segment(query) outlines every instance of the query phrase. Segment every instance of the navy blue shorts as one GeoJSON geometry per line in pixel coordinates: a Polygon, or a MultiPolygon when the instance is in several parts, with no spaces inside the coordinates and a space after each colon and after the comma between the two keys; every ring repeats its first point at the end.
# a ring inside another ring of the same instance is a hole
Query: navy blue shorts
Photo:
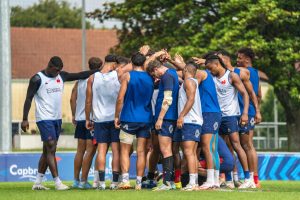
{"type": "Polygon", "coordinates": [[[162,128],[160,130],[156,130],[157,134],[163,136],[169,137],[173,139],[174,132],[176,128],[177,121],[173,120],[163,120],[162,124],[162,128]]]}
{"type": "Polygon", "coordinates": [[[235,132],[239,132],[239,117],[237,116],[227,116],[229,117],[225,116],[227,117],[222,117],[220,128],[219,130],[219,134],[230,134],[235,132]]]}
{"type": "Polygon", "coordinates": [[[93,138],[90,131],[88,129],[87,130],[85,125],[86,121],[77,121],[76,124],[75,133],[74,137],[78,139],[82,139],[85,140],[89,139],[92,140],[93,138]]]}
{"type": "Polygon", "coordinates": [[[201,132],[203,136],[203,134],[206,134],[208,133],[213,134],[217,134],[219,130],[220,124],[221,124],[222,114],[217,112],[204,112],[203,114],[202,112],[203,119],[203,123],[201,132]]]}
{"type": "MultiPolygon", "coordinates": [[[[176,129],[175,133],[180,136],[180,141],[178,142],[191,141],[200,142],[201,129],[201,125],[193,124],[184,124],[182,128],[183,129],[176,129]]],[[[176,139],[178,139],[177,137],[176,139]]],[[[174,139],[173,140],[174,142],[174,139]]]]}
{"type": "Polygon", "coordinates": [[[94,138],[96,139],[97,143],[105,143],[120,142],[119,137],[120,130],[115,128],[114,122],[112,121],[108,122],[95,122],[94,125],[94,138]]]}
{"type": "Polygon", "coordinates": [[[46,120],[40,121],[36,123],[40,132],[41,136],[41,140],[45,142],[45,141],[56,140],[56,142],[59,138],[61,130],[62,121],[61,119],[59,120],[46,120]]]}
{"type": "Polygon", "coordinates": [[[239,133],[242,134],[249,133],[250,130],[254,130],[255,126],[255,117],[253,116],[248,116],[248,124],[245,126],[241,126],[240,124],[239,129],[239,133]]]}
{"type": "Polygon", "coordinates": [[[152,123],[145,123],[127,122],[121,122],[121,127],[120,125],[121,130],[129,134],[135,135],[138,138],[150,138],[151,129],[152,123]]]}

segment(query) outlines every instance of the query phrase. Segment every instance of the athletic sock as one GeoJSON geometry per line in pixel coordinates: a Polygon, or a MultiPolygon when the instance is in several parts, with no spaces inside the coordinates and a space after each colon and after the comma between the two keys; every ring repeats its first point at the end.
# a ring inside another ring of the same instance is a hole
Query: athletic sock
{"type": "Polygon", "coordinates": [[[259,183],[259,179],[258,175],[254,175],[254,183],[257,184],[259,183]]]}
{"type": "Polygon", "coordinates": [[[248,173],[250,174],[250,180],[253,181],[254,181],[254,172],[252,172],[248,173]]]}
{"type": "Polygon", "coordinates": [[[215,185],[219,185],[219,181],[220,171],[218,170],[214,170],[214,183],[215,185]]]}
{"type": "Polygon", "coordinates": [[[142,180],[142,176],[137,176],[136,179],[136,184],[139,185],[141,184],[142,180]]]}
{"type": "Polygon", "coordinates": [[[122,182],[128,182],[129,180],[129,173],[123,173],[122,176],[122,182]]]}
{"type": "Polygon", "coordinates": [[[195,185],[196,183],[196,175],[198,174],[189,174],[189,184],[191,185],[195,185]]]}
{"type": "Polygon", "coordinates": [[[113,171],[113,182],[118,182],[119,176],[119,172],[115,171],[113,171]]]}
{"type": "Polygon", "coordinates": [[[185,187],[189,182],[189,176],[188,172],[186,172],[181,175],[181,179],[182,187],[185,187]]]}
{"type": "Polygon", "coordinates": [[[173,170],[174,162],[173,156],[168,156],[170,157],[163,158],[163,168],[165,176],[164,177],[163,183],[166,185],[168,185],[167,182],[170,182],[172,179],[173,170]]]}
{"type": "Polygon", "coordinates": [[[97,183],[99,180],[99,174],[97,170],[95,170],[94,173],[94,181],[93,182],[97,183]]]}
{"type": "Polygon", "coordinates": [[[53,179],[55,183],[55,185],[60,185],[62,183],[58,175],[57,177],[56,177],[53,179]]]}
{"type": "Polygon", "coordinates": [[[250,175],[249,171],[244,171],[245,180],[246,179],[250,179],[250,175]]]}
{"type": "Polygon", "coordinates": [[[45,175],[41,173],[37,173],[35,184],[39,185],[40,184],[41,184],[44,176],[45,175]]]}
{"type": "Polygon", "coordinates": [[[177,183],[181,181],[181,170],[180,169],[176,169],[175,171],[175,175],[174,182],[177,183]]]}
{"type": "Polygon", "coordinates": [[[154,172],[148,172],[147,177],[148,180],[154,180],[155,174],[154,172]]]}
{"type": "Polygon", "coordinates": [[[238,172],[233,172],[233,179],[235,182],[239,181],[238,172]]]}
{"type": "Polygon", "coordinates": [[[226,172],[225,175],[225,180],[228,181],[232,181],[232,175],[231,170],[230,172],[226,172]]]}
{"type": "Polygon", "coordinates": [[[214,169],[207,169],[207,178],[206,182],[212,184],[214,184],[214,169]]]}
{"type": "Polygon", "coordinates": [[[105,181],[105,171],[100,170],[98,171],[99,177],[99,181],[101,182],[105,181]]]}

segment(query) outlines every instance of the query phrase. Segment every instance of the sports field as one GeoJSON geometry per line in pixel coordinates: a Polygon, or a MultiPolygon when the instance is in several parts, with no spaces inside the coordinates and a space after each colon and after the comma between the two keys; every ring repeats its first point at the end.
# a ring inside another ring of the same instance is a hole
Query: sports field
{"type": "MultiPolygon", "coordinates": [[[[32,183],[27,182],[23,183],[0,183],[0,199],[3,200],[27,199],[34,200],[32,199],[42,200],[46,199],[57,200],[73,200],[98,199],[102,200],[106,199],[110,200],[119,199],[132,200],[130,199],[149,200],[159,199],[162,200],[170,199],[174,200],[185,199],[189,200],[193,199],[214,200],[220,199],[224,200],[228,199],[241,200],[245,199],[260,200],[258,199],[267,200],[275,200],[279,199],[290,200],[295,200],[300,199],[300,182],[284,181],[262,181],[261,184],[263,189],[255,190],[243,190],[245,191],[237,190],[211,191],[189,192],[176,191],[156,192],[146,190],[138,191],[133,190],[121,191],[117,191],[105,190],[107,191],[84,190],[72,189],[68,191],[55,191],[53,182],[48,182],[44,185],[52,189],[48,191],[32,191],[31,189],[32,183]]],[[[71,185],[71,182],[67,182],[68,185],[71,185]]]]}

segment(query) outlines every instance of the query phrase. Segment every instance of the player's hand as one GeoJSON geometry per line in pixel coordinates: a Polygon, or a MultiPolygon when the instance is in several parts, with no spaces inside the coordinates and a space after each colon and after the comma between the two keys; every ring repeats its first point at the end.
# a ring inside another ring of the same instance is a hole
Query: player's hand
{"type": "Polygon", "coordinates": [[[29,128],[29,124],[28,120],[23,120],[21,124],[21,128],[25,133],[29,128]]]}
{"type": "Polygon", "coordinates": [[[120,122],[119,118],[115,118],[114,120],[114,124],[116,129],[120,129],[120,122]]]}
{"type": "Polygon", "coordinates": [[[260,111],[258,112],[256,112],[255,119],[255,124],[259,124],[262,120],[262,117],[260,111]]]}
{"type": "Polygon", "coordinates": [[[180,115],[177,121],[177,128],[182,129],[183,125],[184,118],[181,116],[180,115]]]}
{"type": "Polygon", "coordinates": [[[248,114],[242,114],[241,118],[240,119],[240,125],[244,127],[245,126],[248,124],[248,114]]]}
{"type": "Polygon", "coordinates": [[[185,64],[183,57],[179,54],[175,54],[174,59],[175,62],[185,64]]]}
{"type": "Polygon", "coordinates": [[[193,57],[192,58],[195,62],[195,63],[200,65],[204,65],[206,60],[201,58],[193,57]]]}
{"type": "Polygon", "coordinates": [[[75,119],[75,116],[72,116],[72,123],[75,127],[77,123],[75,119]]]}
{"type": "Polygon", "coordinates": [[[93,130],[94,126],[93,122],[89,120],[86,120],[86,128],[89,130],[93,130]]]}
{"type": "Polygon", "coordinates": [[[146,55],[150,49],[150,46],[149,45],[145,45],[141,47],[139,51],[141,54],[146,55]]]}
{"type": "Polygon", "coordinates": [[[163,119],[158,119],[155,125],[155,129],[157,130],[160,130],[162,126],[163,119]]]}

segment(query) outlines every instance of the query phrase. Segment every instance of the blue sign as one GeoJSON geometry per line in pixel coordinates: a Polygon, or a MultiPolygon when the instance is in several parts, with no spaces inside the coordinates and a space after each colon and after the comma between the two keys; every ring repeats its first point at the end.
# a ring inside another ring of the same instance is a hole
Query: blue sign
{"type": "MultiPolygon", "coordinates": [[[[300,180],[300,154],[269,153],[258,154],[259,160],[259,176],[260,180],[300,180]]],[[[0,154],[0,182],[34,181],[38,170],[37,167],[41,153],[12,153],[8,154],[0,154]]],[[[73,172],[74,174],[73,166],[75,153],[57,153],[56,155],[59,171],[59,175],[62,180],[73,180],[73,172]]],[[[108,152],[106,159],[106,179],[112,179],[112,168],[111,164],[112,158],[112,154],[108,152]]],[[[136,178],[136,154],[132,154],[130,162],[130,178],[136,178]]],[[[89,179],[93,179],[94,169],[94,163],[93,163],[89,173],[89,179]]],[[[45,180],[53,180],[49,169],[46,172],[45,180]]],[[[242,167],[239,164],[239,170],[241,178],[243,178],[242,167]]]]}

